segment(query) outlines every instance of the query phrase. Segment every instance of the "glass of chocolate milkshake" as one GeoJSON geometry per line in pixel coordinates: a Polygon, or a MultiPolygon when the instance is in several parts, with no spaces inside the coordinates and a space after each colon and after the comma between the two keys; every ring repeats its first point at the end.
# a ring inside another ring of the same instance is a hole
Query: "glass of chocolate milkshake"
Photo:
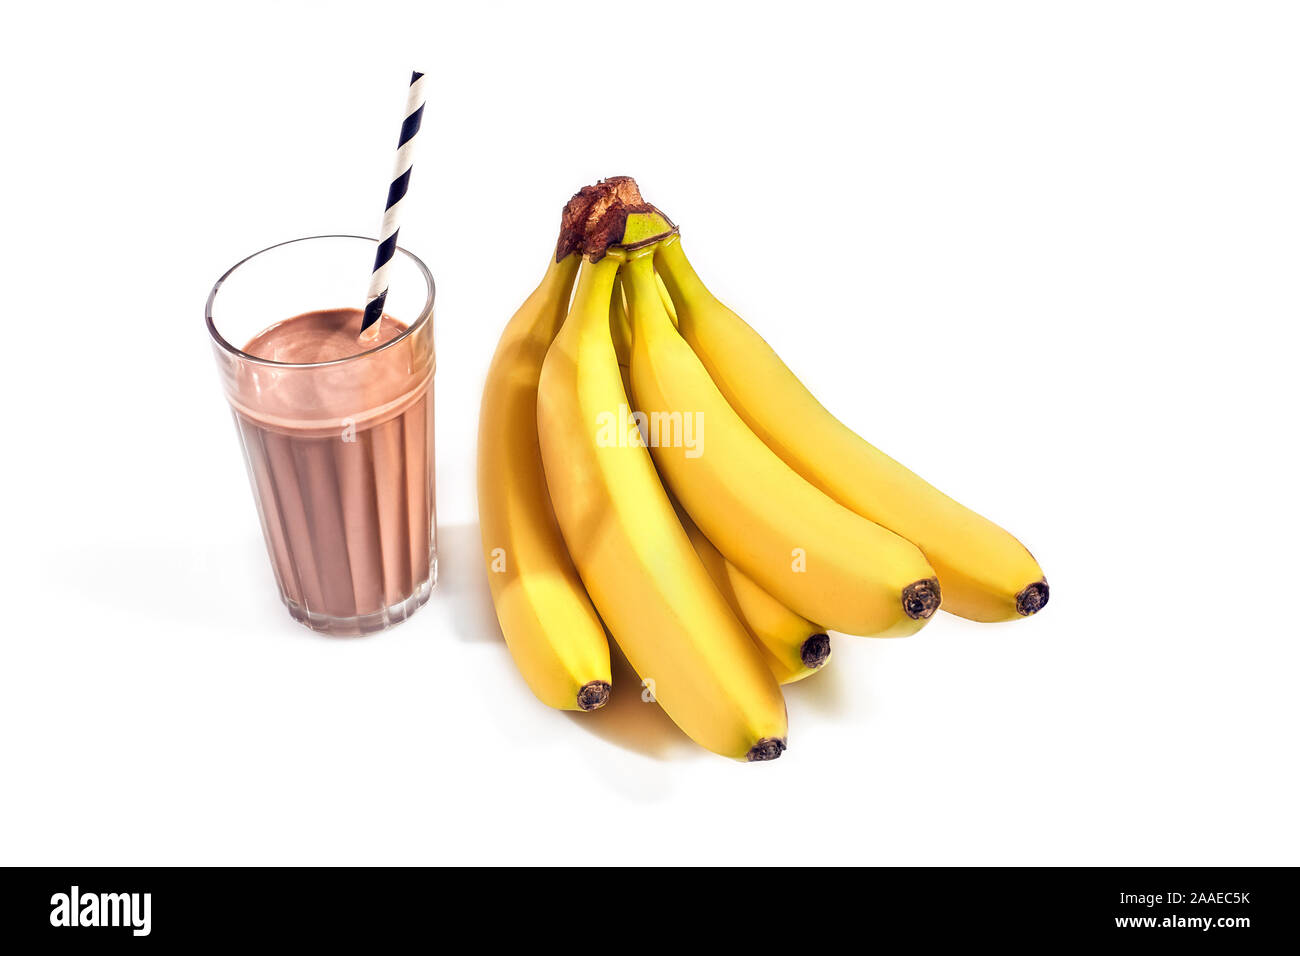
{"type": "Polygon", "coordinates": [[[237,426],[267,547],[282,599],[295,619],[318,631],[345,636],[377,631],[405,619],[427,600],[436,579],[433,382],[435,363],[432,323],[435,284],[423,262],[399,247],[394,257],[384,314],[375,336],[359,339],[365,283],[375,252],[375,239],[350,236],[319,236],[278,244],[244,259],[219,278],[207,301],[206,318],[223,386],[237,426]]]}

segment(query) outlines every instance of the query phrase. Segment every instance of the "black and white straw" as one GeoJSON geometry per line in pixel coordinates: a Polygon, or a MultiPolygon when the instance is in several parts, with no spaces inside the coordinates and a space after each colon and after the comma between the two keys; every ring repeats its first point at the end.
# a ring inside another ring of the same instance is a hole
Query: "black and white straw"
{"type": "Polygon", "coordinates": [[[423,73],[413,71],[398,145],[393,179],[390,185],[371,277],[361,328],[362,337],[366,336],[368,330],[377,325],[382,315],[389,285],[389,272],[397,246],[401,205],[409,186],[415,137],[419,130],[424,106],[423,73]]]}

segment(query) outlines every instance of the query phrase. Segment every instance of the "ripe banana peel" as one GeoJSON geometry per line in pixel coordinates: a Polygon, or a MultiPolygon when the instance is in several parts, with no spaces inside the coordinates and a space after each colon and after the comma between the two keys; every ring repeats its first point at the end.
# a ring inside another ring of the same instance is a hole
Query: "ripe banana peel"
{"type": "Polygon", "coordinates": [[[580,256],[573,252],[551,261],[541,282],[506,326],[489,369],[481,404],[478,447],[478,500],[484,558],[494,605],[508,647],[528,685],[542,702],[558,709],[593,710],[608,700],[612,679],[606,634],[567,552],[552,509],[544,475],[536,427],[537,385],[545,355],[565,316],[580,256]]]}
{"type": "MultiPolygon", "coordinates": [[[[1049,590],[1039,565],[1025,547],[997,525],[953,500],[858,436],[826,410],[751,327],[712,295],[688,262],[676,235],[657,244],[654,263],[676,307],[679,331],[731,407],[764,445],[801,476],[844,507],[892,531],[916,545],[934,568],[942,588],[943,608],[962,617],[985,622],[1011,620],[1036,613],[1048,602],[1049,590]]],[[[834,621],[811,616],[835,628],[834,621]]]]}
{"type": "Polygon", "coordinates": [[[611,333],[611,300],[623,253],[613,249],[594,262],[590,256],[582,262],[569,315],[547,354],[537,390],[537,431],[552,504],[568,550],[592,600],[614,639],[670,718],[693,739],[712,751],[741,760],[766,760],[779,756],[787,742],[785,702],[771,671],[703,567],[674,512],[647,450],[637,442],[611,333]]]}
{"type": "Polygon", "coordinates": [[[913,633],[925,624],[941,602],[934,571],[917,548],[907,540],[838,504],[795,472],[756,436],[729,404],[664,310],[654,277],[653,247],[629,255],[621,276],[632,326],[631,377],[636,410],[646,416],[655,465],[687,513],[724,556],[784,606],[809,620],[850,635],[900,636],[913,633]]]}
{"type": "Polygon", "coordinates": [[[789,684],[816,673],[829,659],[831,650],[829,637],[822,629],[791,611],[757,585],[723,556],[679,507],[678,516],[691,542],[718,589],[760,649],[779,683],[789,684]]]}
{"type": "MultiPolygon", "coordinates": [[[[811,675],[830,658],[830,638],[818,627],[786,608],[746,576],[718,552],[678,504],[674,503],[678,517],[701,561],[734,613],[750,634],[779,682],[784,685],[811,675]]],[[[614,288],[610,316],[611,332],[625,392],[631,394],[630,369],[632,331],[621,283],[619,279],[614,288]]],[[[672,308],[661,279],[658,283],[665,310],[672,308]]]]}

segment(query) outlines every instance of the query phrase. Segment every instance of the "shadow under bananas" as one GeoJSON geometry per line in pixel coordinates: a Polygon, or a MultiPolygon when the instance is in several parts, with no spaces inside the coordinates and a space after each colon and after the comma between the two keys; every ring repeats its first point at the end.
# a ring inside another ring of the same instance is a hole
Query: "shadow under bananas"
{"type": "MultiPolygon", "coordinates": [[[[613,686],[609,704],[591,713],[564,712],[566,717],[586,731],[623,749],[659,760],[675,758],[685,753],[703,753],[667,716],[657,704],[643,701],[641,680],[611,640],[611,659],[613,686]]],[[[439,576],[436,598],[450,605],[452,627],[458,639],[469,642],[496,643],[502,655],[510,655],[497,620],[483,563],[480,525],[476,522],[438,526],[439,576]]],[[[518,692],[530,694],[520,678],[518,692]]]]}
{"type": "Polygon", "coordinates": [[[590,713],[564,712],[571,721],[585,730],[625,750],[658,760],[678,759],[683,756],[707,754],[677,727],[657,703],[643,700],[642,681],[611,639],[610,648],[613,685],[609,701],[604,707],[590,713]]]}

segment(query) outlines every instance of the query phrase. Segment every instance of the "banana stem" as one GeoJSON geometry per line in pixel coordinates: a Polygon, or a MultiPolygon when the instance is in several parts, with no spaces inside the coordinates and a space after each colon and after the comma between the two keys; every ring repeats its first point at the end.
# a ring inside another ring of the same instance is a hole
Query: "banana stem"
{"type": "Polygon", "coordinates": [[[634,338],[638,327],[648,322],[671,322],[663,303],[655,275],[653,249],[658,247],[652,247],[635,256],[630,256],[620,271],[621,283],[627,298],[627,310],[630,317],[634,338]]]}
{"type": "Polygon", "coordinates": [[[581,322],[603,322],[608,330],[615,281],[623,257],[619,253],[594,261],[584,258],[580,266],[570,314],[579,313],[575,317],[581,322]]]}
{"type": "Polygon", "coordinates": [[[674,234],[661,242],[655,248],[655,262],[660,276],[668,290],[673,301],[677,303],[702,298],[706,301],[713,297],[685,256],[678,236],[674,234]]]}

